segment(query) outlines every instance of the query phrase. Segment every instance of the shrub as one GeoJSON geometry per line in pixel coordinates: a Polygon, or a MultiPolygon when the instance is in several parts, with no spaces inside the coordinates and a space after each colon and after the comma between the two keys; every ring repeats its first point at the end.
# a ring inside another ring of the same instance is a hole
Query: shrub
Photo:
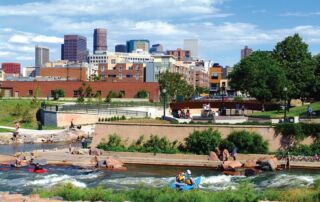
{"type": "Polygon", "coordinates": [[[279,134],[280,134],[281,132],[282,136],[289,138],[295,143],[301,141],[306,137],[307,137],[304,132],[302,127],[301,124],[289,123],[283,123],[281,124],[277,124],[276,127],[276,133],[279,134]]]}
{"type": "Polygon", "coordinates": [[[238,152],[241,153],[267,153],[268,151],[268,145],[267,141],[264,141],[262,137],[258,134],[254,132],[250,132],[243,130],[241,131],[235,131],[230,134],[227,138],[227,142],[228,141],[232,143],[238,148],[238,152]]]}
{"type": "Polygon", "coordinates": [[[65,97],[65,93],[63,89],[55,89],[53,92],[54,101],[55,100],[57,100],[61,97],[65,97]]]}
{"type": "Polygon", "coordinates": [[[24,110],[22,114],[21,121],[23,123],[31,123],[33,118],[33,115],[31,113],[31,109],[28,108],[24,110]]]}
{"type": "Polygon", "coordinates": [[[151,135],[149,140],[148,140],[144,143],[142,148],[143,152],[163,153],[177,153],[178,151],[175,147],[175,145],[169,141],[166,137],[163,137],[161,138],[156,135],[151,135]]]}
{"type": "Polygon", "coordinates": [[[102,149],[108,151],[125,151],[126,149],[124,145],[122,144],[121,137],[115,134],[111,135],[110,134],[108,142],[106,143],[103,142],[98,145],[97,148],[102,149]]]}
{"type": "Polygon", "coordinates": [[[219,145],[221,141],[221,137],[220,133],[216,130],[213,131],[210,127],[208,130],[200,131],[195,131],[192,133],[186,138],[185,137],[186,145],[186,150],[193,153],[200,154],[207,154],[211,151],[212,151],[219,145]]]}
{"type": "Polygon", "coordinates": [[[148,98],[148,92],[144,90],[141,90],[137,92],[136,97],[139,98],[148,98]]]}
{"type": "Polygon", "coordinates": [[[228,139],[223,139],[225,140],[222,140],[219,146],[219,148],[222,152],[225,148],[226,149],[229,151],[232,151],[235,147],[234,143],[227,140],[228,139]]]}

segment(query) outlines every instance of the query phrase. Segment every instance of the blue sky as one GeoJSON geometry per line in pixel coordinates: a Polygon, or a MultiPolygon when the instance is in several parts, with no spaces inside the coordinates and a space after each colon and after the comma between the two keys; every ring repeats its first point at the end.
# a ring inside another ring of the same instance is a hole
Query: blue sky
{"type": "Polygon", "coordinates": [[[320,0],[314,0],[144,0],[46,0],[35,0],[31,1],[21,0],[0,0],[0,63],[9,61],[20,62],[23,66],[34,65],[34,45],[40,45],[50,47],[50,60],[60,59],[60,43],[62,43],[64,34],[78,34],[88,37],[88,47],[92,52],[92,37],[94,28],[101,27],[108,29],[108,49],[113,52],[115,44],[123,43],[130,39],[149,39],[151,44],[160,43],[164,45],[165,49],[174,49],[183,46],[183,39],[190,38],[198,38],[200,42],[200,56],[205,59],[220,63],[222,65],[233,65],[239,61],[240,55],[240,49],[247,45],[255,50],[271,50],[277,42],[282,40],[287,36],[298,32],[308,44],[312,54],[320,53],[320,0]]]}

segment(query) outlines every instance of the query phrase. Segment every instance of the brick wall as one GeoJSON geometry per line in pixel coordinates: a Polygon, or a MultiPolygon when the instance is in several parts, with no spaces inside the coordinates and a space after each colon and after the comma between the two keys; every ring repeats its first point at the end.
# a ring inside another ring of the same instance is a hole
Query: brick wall
{"type": "MultiPolygon", "coordinates": [[[[8,89],[12,91],[11,95],[17,95],[20,97],[26,97],[33,96],[29,94],[31,90],[34,94],[37,87],[41,88],[39,97],[44,97],[51,96],[51,91],[57,89],[62,88],[65,92],[65,97],[74,97],[74,93],[83,83],[79,81],[39,81],[29,82],[7,81],[2,81],[0,84],[0,89],[8,89]]],[[[149,92],[150,97],[148,98],[152,101],[159,101],[159,84],[155,82],[153,83],[134,83],[124,82],[122,83],[98,81],[99,82],[86,82],[86,84],[91,86],[94,94],[98,91],[101,91],[101,95],[104,99],[108,95],[109,91],[113,91],[117,92],[124,91],[124,98],[134,98],[139,90],[144,90],[149,92]]]]}
{"type": "Polygon", "coordinates": [[[86,68],[85,67],[79,68],[48,68],[42,67],[44,68],[40,68],[40,76],[47,77],[56,77],[65,78],[71,80],[79,80],[83,81],[87,80],[86,72],[86,68]]]}

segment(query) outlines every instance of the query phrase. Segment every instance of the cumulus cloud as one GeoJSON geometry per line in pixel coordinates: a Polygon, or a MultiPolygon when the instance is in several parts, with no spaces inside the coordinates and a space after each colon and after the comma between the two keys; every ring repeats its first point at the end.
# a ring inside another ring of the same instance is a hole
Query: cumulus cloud
{"type": "Polygon", "coordinates": [[[34,37],[33,36],[32,41],[42,43],[63,43],[63,38],[61,38],[53,36],[38,35],[34,37]]]}
{"type": "Polygon", "coordinates": [[[8,42],[13,43],[17,43],[26,44],[30,43],[30,37],[25,35],[16,34],[11,37],[10,38],[8,42]]]}

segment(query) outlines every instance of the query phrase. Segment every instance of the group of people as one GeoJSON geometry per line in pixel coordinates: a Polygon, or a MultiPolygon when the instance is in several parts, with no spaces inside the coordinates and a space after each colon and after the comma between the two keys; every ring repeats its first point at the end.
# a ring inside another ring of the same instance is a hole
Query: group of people
{"type": "Polygon", "coordinates": [[[13,166],[17,168],[24,166],[31,165],[35,166],[34,167],[33,171],[43,170],[43,167],[39,164],[41,163],[34,163],[34,156],[32,155],[30,160],[28,161],[27,162],[26,158],[21,158],[21,156],[19,155],[17,156],[16,156],[14,165],[13,166]]]}
{"type": "Polygon", "coordinates": [[[236,160],[237,150],[239,150],[235,147],[231,150],[233,151],[227,151],[229,150],[225,149],[221,152],[221,150],[219,148],[218,146],[215,150],[215,152],[219,159],[224,162],[225,161],[229,161],[231,157],[235,162],[236,160]]]}
{"type": "Polygon", "coordinates": [[[186,170],[185,172],[179,172],[177,176],[176,177],[176,182],[179,183],[183,183],[189,185],[193,185],[194,183],[194,181],[192,177],[191,172],[190,170],[186,170]]]}
{"type": "Polygon", "coordinates": [[[189,119],[190,117],[190,110],[188,109],[187,108],[186,113],[184,109],[180,109],[182,110],[178,110],[178,118],[189,119]]]}

